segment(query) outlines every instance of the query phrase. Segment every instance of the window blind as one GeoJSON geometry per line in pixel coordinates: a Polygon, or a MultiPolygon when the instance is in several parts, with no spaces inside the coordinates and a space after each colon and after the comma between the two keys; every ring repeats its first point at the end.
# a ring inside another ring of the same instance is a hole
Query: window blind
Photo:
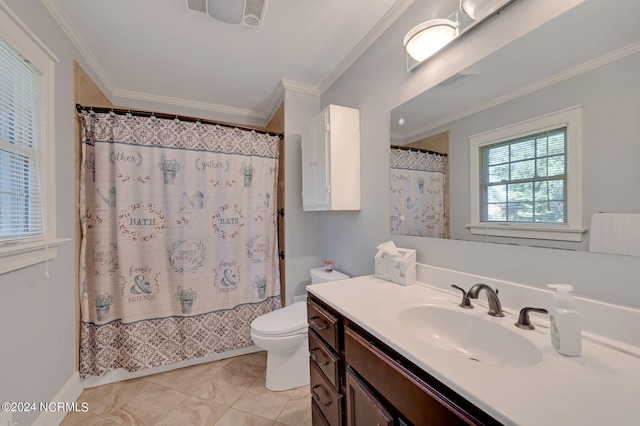
{"type": "Polygon", "coordinates": [[[480,222],[518,222],[567,224],[567,189],[566,126],[498,143],[480,147],[480,222]]]}
{"type": "Polygon", "coordinates": [[[0,244],[10,241],[44,237],[44,222],[41,178],[43,174],[45,147],[43,138],[44,132],[44,86],[40,72],[25,58],[0,37],[0,106],[0,244]]]}

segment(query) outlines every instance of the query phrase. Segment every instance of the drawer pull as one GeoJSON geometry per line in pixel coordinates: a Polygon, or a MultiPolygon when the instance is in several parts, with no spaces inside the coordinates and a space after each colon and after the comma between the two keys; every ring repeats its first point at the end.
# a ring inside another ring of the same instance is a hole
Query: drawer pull
{"type": "Polygon", "coordinates": [[[321,326],[316,323],[315,320],[321,318],[317,316],[314,316],[310,318],[310,324],[315,328],[321,331],[327,330],[329,328],[326,326],[321,326]]]}
{"type": "Polygon", "coordinates": [[[325,366],[329,364],[329,362],[327,361],[319,361],[319,359],[312,353],[315,351],[321,348],[313,348],[309,351],[311,352],[310,355],[311,359],[317,364],[321,366],[325,366]]]}
{"type": "Polygon", "coordinates": [[[317,388],[322,386],[319,384],[317,384],[312,387],[312,392],[311,390],[314,399],[318,404],[326,407],[330,406],[332,402],[331,401],[324,403],[321,400],[319,396],[315,391],[316,387],[317,388]]]}

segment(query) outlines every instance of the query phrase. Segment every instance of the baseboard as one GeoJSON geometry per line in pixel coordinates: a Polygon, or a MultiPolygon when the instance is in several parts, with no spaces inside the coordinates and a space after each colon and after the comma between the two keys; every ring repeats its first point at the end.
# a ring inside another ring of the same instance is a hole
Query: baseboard
{"type": "MultiPolygon", "coordinates": [[[[74,403],[78,398],[84,389],[84,386],[79,376],[78,372],[74,372],[73,374],[65,384],[54,397],[51,402],[56,403],[62,402],[65,403],[74,403]]],[[[53,409],[49,411],[42,411],[32,426],[58,426],[62,421],[68,412],[69,411],[53,409]]],[[[79,405],[77,409],[82,409],[79,405]]]]}

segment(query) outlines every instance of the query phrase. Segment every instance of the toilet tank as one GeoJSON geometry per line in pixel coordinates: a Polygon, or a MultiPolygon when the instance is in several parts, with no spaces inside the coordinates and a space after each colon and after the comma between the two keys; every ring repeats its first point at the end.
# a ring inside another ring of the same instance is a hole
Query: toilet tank
{"type": "Polygon", "coordinates": [[[324,267],[317,268],[311,269],[310,274],[311,280],[311,284],[315,284],[333,281],[345,279],[351,278],[349,276],[340,272],[336,270],[330,271],[332,272],[327,272],[324,267]]]}

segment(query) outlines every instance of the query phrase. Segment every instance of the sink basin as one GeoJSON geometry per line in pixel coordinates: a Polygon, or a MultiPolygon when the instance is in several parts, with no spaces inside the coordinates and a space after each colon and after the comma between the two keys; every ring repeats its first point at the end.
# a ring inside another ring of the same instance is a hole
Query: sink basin
{"type": "Polygon", "coordinates": [[[400,325],[403,329],[419,339],[442,350],[454,353],[464,358],[481,363],[497,366],[525,367],[538,363],[542,357],[542,353],[535,345],[515,331],[511,331],[500,324],[499,319],[489,317],[485,318],[474,315],[468,311],[460,309],[459,311],[440,307],[435,305],[424,304],[407,308],[399,312],[398,319],[400,325]]]}

